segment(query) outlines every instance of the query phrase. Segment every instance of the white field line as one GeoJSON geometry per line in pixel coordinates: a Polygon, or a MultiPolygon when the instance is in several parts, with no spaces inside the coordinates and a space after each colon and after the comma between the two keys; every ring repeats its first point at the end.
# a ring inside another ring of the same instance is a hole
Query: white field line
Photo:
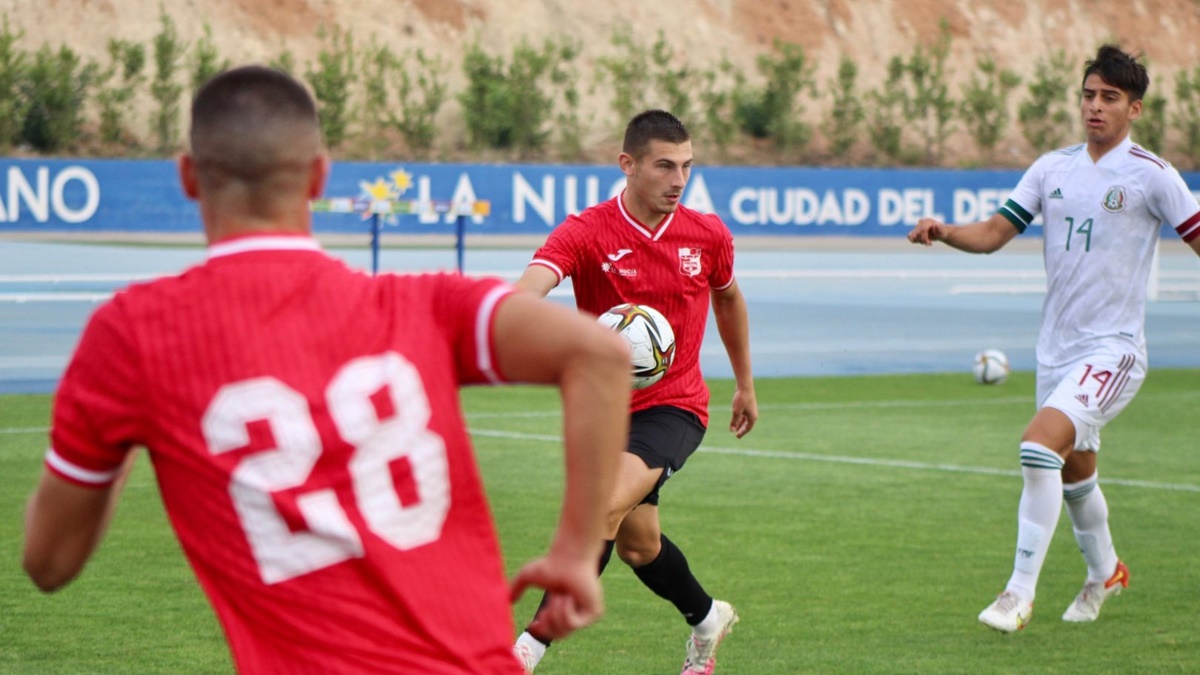
{"type": "MultiPolygon", "coordinates": [[[[930,463],[877,458],[811,454],[807,453],[758,450],[747,448],[726,448],[702,445],[697,452],[786,460],[794,460],[930,471],[1000,476],[1020,478],[1021,472],[1017,470],[930,463]]],[[[1200,486],[1103,477],[1099,481],[1106,485],[1116,485],[1168,491],[1200,493],[1200,486]]],[[[555,443],[561,443],[562,437],[555,435],[532,434],[472,428],[469,432],[474,436],[555,443]]]]}
{"type": "MultiPolygon", "coordinates": [[[[722,454],[773,459],[808,461],[970,474],[1021,477],[1019,470],[930,463],[901,460],[761,450],[746,448],[728,448],[702,445],[700,451],[722,454]]],[[[847,409],[923,407],[959,407],[979,405],[999,405],[1016,404],[1033,406],[1030,397],[1006,397],[981,401],[946,400],[942,401],[889,401],[830,403],[805,403],[761,405],[760,411],[780,410],[801,411],[805,410],[814,411],[847,409]]],[[[1192,485],[1102,477],[1101,482],[1106,484],[1171,491],[1200,493],[1200,486],[1192,485]]],[[[556,443],[562,443],[561,435],[531,434],[498,430],[471,428],[470,433],[475,436],[556,443]]],[[[469,414],[468,419],[499,419],[517,417],[559,417],[558,410],[515,414],[469,414]]],[[[1161,396],[1141,395],[1139,399],[1175,398],[1179,395],[1161,396]]]]}
{"type": "MultiPolygon", "coordinates": [[[[890,459],[775,451],[702,445],[700,451],[709,453],[783,460],[819,462],[930,471],[1020,478],[1021,474],[1019,470],[890,459]]],[[[1029,397],[1007,397],[984,402],[955,400],[935,401],[881,401],[869,402],[780,404],[760,406],[760,410],[814,410],[919,407],[958,407],[975,405],[1030,404],[1029,397]]],[[[1102,477],[1102,484],[1167,491],[1200,493],[1200,486],[1196,485],[1102,477]]],[[[553,443],[562,443],[562,436],[554,434],[534,434],[491,429],[470,428],[469,433],[474,436],[553,443]]],[[[561,412],[548,410],[519,413],[479,413],[468,415],[468,419],[542,418],[559,417],[561,412]]],[[[47,428],[32,427],[28,428],[0,428],[0,434],[39,434],[48,432],[47,428]]],[[[1167,398],[1168,396],[1146,396],[1141,399],[1167,398]]]]}
{"type": "Polygon", "coordinates": [[[164,275],[147,273],[140,274],[116,273],[90,273],[82,274],[0,274],[0,283],[79,283],[136,281],[153,279],[164,275]]]}
{"type": "Polygon", "coordinates": [[[24,303],[39,302],[101,302],[113,297],[113,292],[50,292],[38,293],[0,293],[0,302],[24,303]]]}

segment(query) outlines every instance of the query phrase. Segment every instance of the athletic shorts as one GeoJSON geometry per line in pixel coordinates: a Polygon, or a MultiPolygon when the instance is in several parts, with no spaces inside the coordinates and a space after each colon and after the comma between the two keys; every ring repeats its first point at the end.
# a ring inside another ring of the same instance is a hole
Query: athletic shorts
{"type": "Polygon", "coordinates": [[[706,430],[695,414],[672,406],[657,406],[631,413],[627,451],[639,457],[650,468],[663,470],[653,490],[640,503],[658,505],[659,490],[674,472],[679,471],[700,445],[706,430]]]}
{"type": "Polygon", "coordinates": [[[1068,364],[1054,368],[1039,367],[1037,386],[1038,408],[1049,407],[1059,410],[1070,418],[1076,429],[1075,450],[1099,451],[1100,446],[1100,431],[1106,424],[1115,419],[1134,397],[1142,385],[1146,375],[1146,363],[1144,355],[1131,351],[1096,351],[1068,364]]]}

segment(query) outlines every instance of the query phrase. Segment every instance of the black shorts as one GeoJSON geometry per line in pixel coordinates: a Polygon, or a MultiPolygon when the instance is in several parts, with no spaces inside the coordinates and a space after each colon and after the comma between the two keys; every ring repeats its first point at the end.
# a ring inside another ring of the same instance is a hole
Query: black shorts
{"type": "Polygon", "coordinates": [[[651,469],[664,469],[653,490],[640,502],[657,506],[659,489],[673,473],[680,470],[686,461],[696,450],[702,442],[706,429],[695,414],[672,406],[657,406],[635,412],[631,416],[627,451],[639,457],[651,469]]]}

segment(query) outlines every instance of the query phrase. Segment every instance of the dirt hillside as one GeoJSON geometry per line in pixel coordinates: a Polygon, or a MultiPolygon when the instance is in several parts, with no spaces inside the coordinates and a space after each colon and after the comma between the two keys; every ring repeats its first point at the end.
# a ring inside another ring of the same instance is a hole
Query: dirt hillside
{"type": "MultiPolygon", "coordinates": [[[[1193,37],[1200,33],[1200,4],[1191,0],[683,0],[585,2],[575,0],[0,0],[0,10],[23,35],[25,48],[67,43],[85,56],[104,61],[106,40],[114,36],[150,44],[160,29],[160,7],[172,18],[182,38],[193,44],[209,24],[221,56],[237,62],[266,61],[288,50],[301,66],[311,62],[321,45],[316,33],[322,25],[347,28],[360,44],[374,37],[401,52],[418,47],[448,59],[451,90],[463,79],[457,64],[464,45],[476,39],[491,53],[508,54],[523,38],[538,43],[547,36],[566,35],[582,39],[584,64],[614,50],[609,38],[619,29],[631,28],[634,38],[648,45],[662,32],[682,60],[707,66],[726,56],[753,78],[755,59],[778,39],[802,45],[817,67],[817,83],[829,82],[842,55],[849,55],[860,67],[860,87],[871,88],[882,80],[888,58],[910,54],[915,44],[932,44],[944,19],[952,33],[952,78],[960,83],[969,77],[977,57],[990,56],[1001,66],[1028,76],[1038,60],[1060,47],[1079,64],[1100,42],[1113,40],[1148,57],[1159,93],[1171,95],[1174,72],[1197,63],[1200,51],[1193,37]]],[[[829,105],[818,100],[813,116],[829,105]]]]}

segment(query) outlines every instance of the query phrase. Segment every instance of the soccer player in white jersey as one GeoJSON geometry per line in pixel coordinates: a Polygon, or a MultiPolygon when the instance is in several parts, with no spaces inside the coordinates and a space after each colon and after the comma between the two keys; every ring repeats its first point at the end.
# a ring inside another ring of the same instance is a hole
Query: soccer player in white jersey
{"type": "Polygon", "coordinates": [[[1064,501],[1087,566],[1087,580],[1061,618],[1073,622],[1094,622],[1104,602],[1129,584],[1129,571],[1116,554],[1108,523],[1108,506],[1096,479],[1100,430],[1126,407],[1143,383],[1147,366],[1144,322],[1147,279],[1163,222],[1170,225],[1200,255],[1200,207],[1174,167],[1129,140],[1132,122],[1140,116],[1149,79],[1145,67],[1122,49],[1107,44],[1084,66],[1080,110],[1088,141],[1043,155],[1028,170],[1001,209],[987,220],[955,227],[925,217],[907,236],[911,242],[929,246],[934,240],[973,254],[995,252],[1027,228],[1037,213],[1043,216],[1047,288],[1037,349],[1037,410],[1021,437],[1020,456],[1024,485],[1018,509],[1018,528],[1014,568],[1005,590],[978,617],[983,624],[1005,633],[1022,629],[1031,618],[1036,586],[1064,501]]]}

